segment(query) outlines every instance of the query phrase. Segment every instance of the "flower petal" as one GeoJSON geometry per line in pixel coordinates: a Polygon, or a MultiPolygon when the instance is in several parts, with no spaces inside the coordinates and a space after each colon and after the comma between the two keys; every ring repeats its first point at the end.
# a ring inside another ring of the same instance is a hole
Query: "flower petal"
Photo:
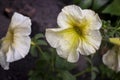
{"type": "Polygon", "coordinates": [[[58,44],[61,38],[60,34],[59,36],[57,32],[62,31],[62,29],[58,29],[60,28],[56,29],[46,29],[46,34],[45,32],[46,39],[50,45],[54,48],[58,47],[60,45],[58,44]]]}
{"type": "Polygon", "coordinates": [[[12,17],[11,23],[10,24],[9,31],[12,30],[14,30],[15,35],[30,35],[31,31],[31,22],[30,18],[22,15],[16,12],[15,12],[13,16],[12,17]]]}
{"type": "Polygon", "coordinates": [[[99,31],[97,30],[91,30],[88,35],[87,38],[90,44],[97,50],[99,49],[101,43],[102,37],[99,31]]]}
{"type": "Polygon", "coordinates": [[[78,52],[79,50],[81,54],[84,55],[89,55],[95,53],[97,49],[98,51],[99,48],[101,43],[102,37],[99,31],[97,30],[91,30],[87,33],[89,33],[86,37],[85,36],[86,40],[82,39],[80,39],[79,47],[78,48],[78,52]]]}
{"type": "Polygon", "coordinates": [[[28,54],[30,47],[30,43],[31,41],[30,37],[19,36],[17,37],[16,37],[14,41],[16,41],[11,45],[13,46],[9,47],[9,49],[7,53],[6,54],[7,58],[7,62],[12,62],[23,58],[28,54]]]}
{"type": "Polygon", "coordinates": [[[69,53],[67,60],[68,62],[72,62],[73,63],[78,61],[79,57],[79,51],[78,53],[76,49],[73,50],[73,51],[69,53]]]}
{"type": "Polygon", "coordinates": [[[120,46],[120,38],[109,38],[109,41],[114,44],[120,46]]]}
{"type": "Polygon", "coordinates": [[[81,10],[83,10],[78,6],[74,5],[70,5],[65,7],[62,9],[62,12],[66,14],[67,15],[69,15],[78,19],[79,19],[83,18],[81,10]]]}
{"type": "Polygon", "coordinates": [[[83,10],[82,9],[82,13],[83,13],[85,18],[87,19],[90,24],[87,26],[92,30],[99,30],[101,28],[102,24],[102,23],[98,15],[98,13],[97,15],[94,11],[87,9],[83,10]]]}
{"type": "Polygon", "coordinates": [[[120,50],[118,46],[113,47],[110,51],[109,49],[105,55],[104,53],[102,60],[103,58],[103,63],[109,67],[110,68],[116,71],[120,71],[120,63],[119,65],[120,61],[119,62],[120,54],[120,50]],[[118,52],[118,50],[119,50],[119,51],[118,52]]]}
{"type": "Polygon", "coordinates": [[[65,59],[67,59],[68,62],[77,62],[78,58],[79,60],[79,55],[77,51],[78,44],[78,40],[76,39],[74,39],[76,38],[72,36],[72,37],[68,39],[72,41],[62,40],[62,38],[59,43],[59,45],[56,49],[59,56],[65,59]],[[72,40],[72,39],[73,39],[74,40],[72,40]],[[70,42],[71,42],[71,43],[70,44],[70,42]]]}
{"type": "Polygon", "coordinates": [[[9,64],[10,63],[6,62],[6,55],[2,52],[0,50],[0,64],[3,69],[8,70],[9,68],[9,64]]]}
{"type": "Polygon", "coordinates": [[[71,25],[70,23],[69,25],[70,21],[67,15],[62,12],[60,12],[57,19],[58,26],[62,28],[67,28],[71,27],[71,25]]]}
{"type": "Polygon", "coordinates": [[[57,22],[60,28],[56,29],[47,29],[46,32],[46,38],[49,44],[53,47],[57,49],[57,51],[58,55],[66,59],[70,62],[76,62],[78,60],[79,56],[78,52],[79,52],[84,55],[87,55],[95,53],[98,48],[99,48],[101,41],[102,38],[100,32],[98,31],[100,28],[102,24],[100,19],[99,19],[98,15],[94,12],[90,10],[81,10],[81,8],[79,6],[71,5],[63,8],[61,13],[58,15],[57,22]]]}
{"type": "Polygon", "coordinates": [[[55,29],[48,29],[46,31],[46,38],[49,44],[53,47],[57,49],[57,52],[59,56],[64,58],[67,59],[67,57],[69,62],[74,62],[78,60],[78,56],[77,52],[76,51],[76,47],[78,47],[78,36],[76,36],[72,29],[60,30],[62,29],[56,29],[58,31],[55,31],[55,29]],[[75,59],[76,57],[77,59],[75,59]],[[75,56],[72,56],[73,55],[75,56]]]}
{"type": "Polygon", "coordinates": [[[73,22],[76,21],[78,21],[82,18],[82,14],[81,9],[79,6],[73,5],[69,5],[71,6],[67,6],[63,8],[61,13],[59,13],[57,20],[57,22],[59,26],[59,27],[66,28],[71,27],[72,22],[71,24],[72,20],[73,22]]]}
{"type": "Polygon", "coordinates": [[[88,41],[80,40],[79,47],[76,49],[81,53],[79,54],[85,55],[89,55],[95,53],[96,50],[95,49],[88,41]]]}
{"type": "Polygon", "coordinates": [[[118,64],[117,71],[120,71],[120,48],[119,46],[118,58],[118,64]]]}
{"type": "Polygon", "coordinates": [[[69,51],[65,51],[60,48],[56,48],[57,54],[61,57],[65,59],[67,59],[68,55],[69,55],[68,52],[69,51]]]}
{"type": "Polygon", "coordinates": [[[59,56],[65,59],[67,59],[68,62],[73,62],[71,63],[77,62],[79,58],[79,54],[74,47],[74,49],[67,48],[69,49],[67,50],[68,49],[65,50],[64,48],[64,50],[60,48],[58,48],[56,49],[59,56]]]}

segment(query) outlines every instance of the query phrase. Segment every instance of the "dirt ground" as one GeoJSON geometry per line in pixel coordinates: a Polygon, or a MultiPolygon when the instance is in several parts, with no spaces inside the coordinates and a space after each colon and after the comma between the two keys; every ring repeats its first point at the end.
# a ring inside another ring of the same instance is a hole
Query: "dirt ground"
{"type": "MultiPolygon", "coordinates": [[[[56,20],[57,22],[57,17],[59,13],[63,7],[64,6],[68,4],[71,4],[71,0],[0,0],[0,33],[0,38],[2,38],[6,33],[10,22],[11,16],[12,16],[14,12],[18,12],[30,17],[32,20],[32,32],[31,37],[35,35],[36,33],[43,32],[43,33],[45,32],[45,28],[56,27],[57,25],[56,20]]],[[[10,70],[6,71],[4,70],[0,67],[0,80],[28,80],[28,72],[33,68],[35,64],[36,58],[31,57],[29,53],[24,59],[14,62],[10,64],[10,70]]],[[[81,56],[80,61],[82,61],[82,57],[81,56]]],[[[81,69],[83,68],[78,67],[81,69]]],[[[82,63],[77,63],[80,64],[82,63]]],[[[81,64],[84,65],[86,64],[81,64]]]]}

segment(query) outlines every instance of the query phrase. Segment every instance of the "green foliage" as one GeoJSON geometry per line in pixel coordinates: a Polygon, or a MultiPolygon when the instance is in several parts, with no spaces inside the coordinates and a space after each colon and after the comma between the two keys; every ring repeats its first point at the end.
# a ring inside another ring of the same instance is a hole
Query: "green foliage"
{"type": "Polygon", "coordinates": [[[120,16],[120,0],[112,0],[114,1],[103,10],[103,13],[108,13],[112,15],[120,16]]]}
{"type": "Polygon", "coordinates": [[[113,15],[120,16],[120,8],[119,3],[120,5],[120,0],[73,0],[73,3],[79,5],[82,9],[86,9],[89,8],[98,12],[106,13],[109,14],[113,15]],[[109,2],[110,4],[108,4],[109,2]],[[110,2],[111,2],[112,3],[110,3],[110,2]]]}
{"type": "MultiPolygon", "coordinates": [[[[107,38],[114,37],[120,37],[120,19],[117,19],[117,20],[113,22],[109,21],[107,21],[103,20],[102,23],[103,23],[101,31],[103,36],[103,40],[107,41],[109,39],[107,38]]],[[[120,75],[119,77],[120,73],[120,72],[116,72],[110,69],[106,66],[102,64],[98,67],[99,69],[99,74],[96,75],[98,76],[100,80],[120,80],[120,75]]],[[[111,47],[110,43],[105,42],[104,46],[105,45],[107,44],[107,48],[110,48],[111,47]]]]}
{"type": "Polygon", "coordinates": [[[119,19],[113,24],[112,25],[111,21],[108,21],[102,20],[102,24],[103,23],[101,31],[103,36],[103,39],[107,40],[108,38],[113,37],[120,37],[120,20],[119,19]],[[107,34],[107,35],[106,36],[106,34],[107,34]]]}
{"type": "Polygon", "coordinates": [[[58,74],[61,78],[61,80],[76,80],[76,76],[75,78],[70,72],[66,71],[62,71],[58,74]]]}
{"type": "Polygon", "coordinates": [[[38,48],[36,47],[43,46],[47,46],[47,43],[44,39],[44,35],[41,33],[37,34],[32,38],[32,39],[30,52],[32,56],[37,57],[38,55],[38,48]]]}
{"type": "Polygon", "coordinates": [[[92,0],[74,0],[74,4],[76,4],[80,6],[82,8],[89,8],[91,6],[92,0]]]}
{"type": "Polygon", "coordinates": [[[31,55],[35,57],[39,55],[38,54],[37,55],[38,51],[36,47],[37,46],[31,46],[30,51],[31,55]]]}
{"type": "Polygon", "coordinates": [[[59,57],[58,59],[58,55],[52,55],[56,53],[44,53],[44,56],[46,56],[46,58],[41,55],[41,59],[40,57],[36,64],[36,66],[34,70],[30,71],[29,76],[30,76],[29,80],[76,80],[76,78],[68,71],[74,68],[73,64],[68,63],[67,61],[59,57]],[[49,54],[49,58],[48,56],[49,54]],[[63,64],[62,62],[63,60],[63,64]],[[64,64],[65,63],[67,64],[64,64]],[[71,66],[73,67],[70,67],[71,66]]]}
{"type": "Polygon", "coordinates": [[[120,80],[120,72],[116,72],[110,69],[106,66],[102,64],[101,64],[99,68],[100,70],[99,69],[100,73],[99,76],[101,79],[101,80],[105,79],[110,80],[120,80]]]}
{"type": "Polygon", "coordinates": [[[41,47],[41,46],[45,46],[48,47],[47,44],[47,43],[44,39],[44,35],[42,34],[36,34],[38,35],[34,35],[36,36],[32,38],[32,44],[31,49],[30,51],[33,57],[38,57],[38,61],[36,62],[35,69],[31,70],[29,73],[29,80],[76,80],[76,76],[75,78],[70,72],[70,69],[71,71],[74,67],[75,69],[75,64],[70,63],[68,62],[64,59],[58,56],[55,50],[56,49],[50,48],[46,48],[48,49],[44,51],[41,47]]]}
{"type": "Polygon", "coordinates": [[[104,6],[107,4],[105,3],[107,3],[111,0],[92,0],[93,2],[92,9],[94,10],[98,10],[104,6]]]}
{"type": "Polygon", "coordinates": [[[85,9],[90,8],[94,10],[97,10],[105,5],[109,0],[73,0],[73,3],[78,5],[82,8],[85,9]]]}
{"type": "Polygon", "coordinates": [[[37,40],[44,37],[45,36],[41,33],[37,34],[36,34],[34,38],[37,40]]]}
{"type": "Polygon", "coordinates": [[[56,68],[63,70],[72,70],[75,66],[75,64],[67,62],[67,61],[62,58],[58,56],[56,58],[56,63],[55,64],[56,68]]]}
{"type": "Polygon", "coordinates": [[[96,80],[97,75],[99,71],[98,68],[93,65],[93,61],[92,60],[94,56],[95,55],[92,55],[85,58],[87,60],[88,64],[88,66],[87,71],[90,72],[91,72],[91,80],[96,80]]]}

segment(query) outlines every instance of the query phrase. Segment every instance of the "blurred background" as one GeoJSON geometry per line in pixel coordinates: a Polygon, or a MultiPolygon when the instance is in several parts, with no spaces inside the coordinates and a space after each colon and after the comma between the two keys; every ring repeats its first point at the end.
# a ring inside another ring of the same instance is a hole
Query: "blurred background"
{"type": "MultiPolygon", "coordinates": [[[[14,12],[18,12],[22,14],[30,17],[32,21],[32,32],[31,37],[34,37],[36,34],[41,33],[45,34],[45,29],[48,28],[57,27],[57,17],[62,8],[67,5],[74,4],[78,5],[79,6],[83,9],[91,9],[98,13],[101,19],[106,21],[105,24],[106,25],[111,26],[109,25],[114,26],[116,23],[120,18],[120,8],[119,3],[120,5],[120,0],[0,0],[0,38],[2,38],[6,33],[9,26],[10,21],[12,16],[14,12]]],[[[78,63],[77,61],[75,68],[69,71],[73,74],[75,74],[78,72],[84,71],[89,65],[92,61],[92,65],[96,66],[95,67],[93,72],[86,72],[83,74],[79,76],[78,74],[77,79],[78,80],[120,80],[120,73],[117,73],[109,69],[104,65],[102,63],[101,56],[109,49],[105,46],[103,45],[101,50],[100,48],[99,53],[101,54],[96,54],[92,59],[92,60],[87,59],[81,55],[79,61],[78,63]]],[[[30,54],[23,59],[10,64],[10,69],[6,71],[4,70],[0,67],[0,80],[43,80],[41,79],[31,79],[32,75],[29,75],[30,71],[35,69],[36,65],[36,61],[40,58],[36,57],[34,57],[30,54]]],[[[70,79],[65,79],[68,80],[70,79]]],[[[118,26],[120,26],[119,24],[118,26]]],[[[54,80],[56,80],[55,78],[54,80]]],[[[72,80],[71,78],[70,80],[72,80]]]]}

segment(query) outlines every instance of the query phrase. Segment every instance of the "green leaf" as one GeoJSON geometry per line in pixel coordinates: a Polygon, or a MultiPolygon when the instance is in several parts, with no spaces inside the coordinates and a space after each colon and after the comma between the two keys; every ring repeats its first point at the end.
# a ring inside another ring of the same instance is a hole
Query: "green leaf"
{"type": "Polygon", "coordinates": [[[47,42],[44,40],[38,40],[35,42],[39,45],[42,45],[47,46],[47,42]]]}
{"type": "Polygon", "coordinates": [[[37,49],[36,46],[31,46],[30,51],[30,52],[33,57],[37,57],[38,55],[37,49]]]}
{"type": "Polygon", "coordinates": [[[35,35],[35,39],[43,38],[45,36],[41,33],[35,35]]]}
{"type": "Polygon", "coordinates": [[[63,71],[60,73],[63,80],[76,80],[76,76],[75,78],[70,72],[67,71],[63,71]]]}
{"type": "Polygon", "coordinates": [[[91,60],[90,56],[86,56],[85,58],[88,63],[91,64],[92,64],[92,60],[91,60]]]}
{"type": "Polygon", "coordinates": [[[94,67],[92,68],[94,72],[99,72],[98,68],[96,67],[94,67]]]}
{"type": "Polygon", "coordinates": [[[51,54],[47,52],[45,52],[41,55],[43,56],[39,59],[43,60],[50,61],[51,57],[51,54]]]}
{"type": "Polygon", "coordinates": [[[40,75],[39,77],[39,72],[31,70],[28,74],[29,76],[29,80],[42,80],[41,77],[40,75]]]}
{"type": "Polygon", "coordinates": [[[104,13],[108,13],[112,15],[115,15],[120,16],[120,0],[113,0],[113,2],[106,7],[102,12],[104,13]]]}
{"type": "Polygon", "coordinates": [[[81,0],[73,0],[74,5],[75,4],[79,4],[81,0]]]}
{"type": "Polygon", "coordinates": [[[93,0],[93,2],[92,9],[96,10],[100,8],[106,4],[109,0],[93,0]]]}
{"type": "Polygon", "coordinates": [[[91,6],[92,0],[80,0],[79,2],[79,6],[84,9],[87,8],[89,8],[91,6]]]}
{"type": "Polygon", "coordinates": [[[57,55],[55,64],[56,68],[63,70],[70,70],[74,68],[75,66],[75,64],[73,63],[68,62],[64,59],[60,57],[57,55]]]}
{"type": "Polygon", "coordinates": [[[94,72],[91,73],[92,77],[91,75],[91,80],[95,80],[96,78],[96,73],[94,72]]]}

